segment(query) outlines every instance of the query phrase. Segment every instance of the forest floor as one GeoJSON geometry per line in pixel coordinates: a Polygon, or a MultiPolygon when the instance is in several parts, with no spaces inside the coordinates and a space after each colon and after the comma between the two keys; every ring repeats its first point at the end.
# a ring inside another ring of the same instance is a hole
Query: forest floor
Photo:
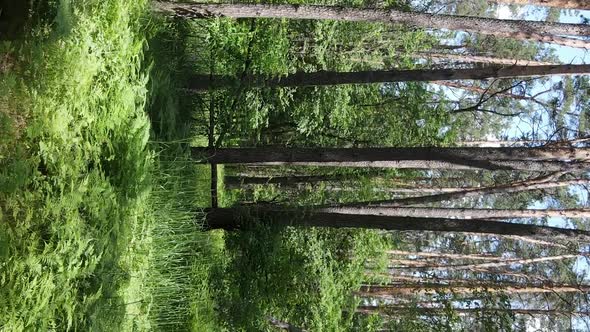
{"type": "Polygon", "coordinates": [[[18,39],[0,42],[0,330],[93,330],[110,331],[153,330],[158,328],[210,330],[213,326],[213,307],[208,288],[208,274],[223,248],[223,234],[199,232],[203,219],[196,207],[209,204],[209,171],[207,167],[193,165],[180,142],[171,142],[154,134],[146,111],[157,109],[171,119],[176,112],[170,80],[158,66],[157,54],[148,53],[148,39],[166,25],[150,17],[147,1],[103,0],[61,1],[31,18],[35,27],[18,39]]]}

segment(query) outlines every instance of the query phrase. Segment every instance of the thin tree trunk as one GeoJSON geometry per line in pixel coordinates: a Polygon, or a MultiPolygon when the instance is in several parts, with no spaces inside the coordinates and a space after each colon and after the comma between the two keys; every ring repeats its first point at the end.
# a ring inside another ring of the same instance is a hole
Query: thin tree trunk
{"type": "MultiPolygon", "coordinates": [[[[338,85],[420,81],[430,82],[435,81],[460,80],[480,80],[493,78],[533,77],[538,76],[571,75],[590,73],[590,65],[580,65],[564,64],[562,65],[534,66],[490,66],[482,68],[454,69],[425,69],[403,70],[383,70],[348,72],[319,71],[315,72],[299,72],[282,77],[271,77],[259,75],[246,75],[243,81],[248,83],[251,87],[289,87],[338,85]]],[[[234,76],[214,75],[194,75],[189,79],[188,88],[192,90],[201,91],[213,88],[222,88],[234,85],[236,81],[234,76]]]]}
{"type": "Polygon", "coordinates": [[[583,47],[590,47],[586,41],[559,37],[555,35],[590,36],[590,26],[579,24],[572,24],[534,21],[512,20],[424,13],[412,12],[406,12],[390,9],[367,9],[325,6],[297,5],[230,4],[196,4],[164,2],[155,2],[155,8],[160,11],[186,18],[197,18],[223,16],[238,18],[277,18],[371,22],[396,23],[432,29],[446,29],[464,31],[518,39],[559,44],[564,46],[583,47]]]}
{"type": "Polygon", "coordinates": [[[425,261],[416,260],[404,259],[399,259],[395,258],[397,259],[391,259],[389,263],[393,263],[401,265],[408,268],[413,268],[424,267],[429,266],[429,262],[425,261]]]}
{"type": "MultiPolygon", "coordinates": [[[[490,283],[492,281],[482,280],[453,279],[445,278],[441,278],[434,274],[427,277],[419,277],[403,275],[402,276],[395,274],[404,271],[397,268],[393,269],[389,269],[387,273],[374,274],[386,279],[389,278],[394,282],[398,280],[413,281],[414,283],[421,282],[430,282],[434,279],[436,282],[443,283],[449,283],[454,282],[455,284],[459,284],[467,282],[476,283],[490,283]]],[[[533,285],[546,284],[553,282],[546,277],[530,274],[532,273],[519,273],[511,271],[501,270],[495,270],[479,268],[475,268],[469,271],[475,273],[484,273],[494,278],[501,277],[507,277],[526,280],[526,283],[533,285]]],[[[494,281],[492,282],[504,285],[519,285],[523,282],[519,282],[503,280],[504,281],[494,281]]]]}
{"type": "Polygon", "coordinates": [[[202,163],[231,164],[235,163],[269,165],[287,165],[377,167],[400,168],[447,169],[527,170],[532,171],[572,171],[586,168],[585,162],[590,154],[590,148],[539,147],[535,148],[512,147],[500,148],[450,148],[419,147],[415,148],[226,148],[220,149],[192,148],[193,155],[197,161],[202,163]]]}
{"type": "MultiPolygon", "coordinates": [[[[481,140],[479,141],[462,141],[456,142],[455,146],[464,147],[516,147],[537,146],[549,143],[547,140],[499,140],[495,141],[481,140]]],[[[552,141],[556,143],[559,141],[552,141]]]]}
{"type": "Polygon", "coordinates": [[[428,194],[435,194],[448,193],[452,193],[464,190],[463,188],[453,187],[428,188],[423,187],[418,187],[414,188],[384,188],[386,189],[377,188],[373,191],[380,192],[384,192],[396,195],[412,195],[421,194],[419,195],[428,194]]]}
{"type": "Polygon", "coordinates": [[[453,45],[443,44],[440,44],[433,46],[433,49],[440,50],[456,50],[463,49],[467,48],[467,45],[453,45]]]}
{"type": "Polygon", "coordinates": [[[473,279],[456,279],[432,277],[401,276],[391,274],[388,276],[391,282],[390,285],[399,284],[426,284],[431,283],[447,285],[451,284],[455,286],[473,286],[492,287],[497,288],[505,286],[533,286],[546,285],[551,283],[551,280],[546,279],[541,279],[540,282],[528,282],[502,281],[483,280],[473,279]]]}
{"type": "Polygon", "coordinates": [[[281,176],[251,176],[243,174],[234,176],[225,175],[224,180],[225,187],[231,189],[236,189],[242,186],[275,184],[284,187],[290,187],[302,184],[314,184],[322,182],[341,182],[359,179],[361,177],[375,178],[384,184],[400,186],[406,186],[412,188],[394,188],[386,189],[387,192],[398,193],[433,193],[452,192],[464,190],[463,188],[436,188],[426,187],[423,183],[418,184],[415,182],[439,182],[442,180],[455,181],[464,180],[464,178],[455,177],[438,179],[430,177],[424,177],[404,178],[400,177],[386,178],[374,177],[370,175],[356,175],[344,174],[322,175],[309,176],[303,175],[281,176]]]}
{"type": "Polygon", "coordinates": [[[274,326],[278,328],[280,328],[289,332],[306,332],[306,330],[302,329],[291,324],[287,322],[279,320],[273,317],[268,317],[269,322],[274,326]]]}
{"type": "Polygon", "coordinates": [[[567,9],[575,9],[590,10],[590,3],[586,0],[490,0],[493,2],[506,4],[523,5],[530,5],[551,7],[567,9]]]}
{"type": "Polygon", "coordinates": [[[226,175],[224,178],[224,184],[229,188],[238,188],[244,185],[261,185],[276,184],[282,187],[287,185],[287,187],[301,184],[325,182],[336,182],[354,179],[355,176],[338,174],[336,175],[327,175],[305,176],[280,176],[270,177],[230,176],[226,175]]]}
{"type": "Polygon", "coordinates": [[[483,56],[467,55],[452,53],[441,53],[425,52],[421,52],[417,54],[417,55],[434,59],[443,60],[454,60],[467,63],[481,63],[499,65],[503,65],[538,66],[549,66],[558,65],[555,63],[548,62],[529,60],[511,59],[483,56]]]}
{"type": "Polygon", "coordinates": [[[502,292],[510,294],[543,293],[585,293],[590,292],[590,286],[585,285],[581,286],[575,285],[562,285],[526,286],[499,286],[491,284],[488,286],[459,286],[436,284],[418,284],[408,286],[394,285],[389,286],[367,285],[361,287],[359,291],[354,293],[358,296],[375,298],[386,297],[392,297],[400,295],[408,295],[431,294],[441,292],[460,294],[465,294],[479,292],[499,293],[502,292]]]}
{"type": "Polygon", "coordinates": [[[590,217],[590,209],[567,209],[555,210],[541,209],[537,210],[529,209],[522,210],[518,209],[482,209],[450,208],[396,207],[379,207],[367,206],[367,207],[336,206],[334,207],[322,207],[317,209],[318,212],[343,214],[352,215],[387,216],[398,217],[437,218],[456,218],[469,220],[470,219],[497,219],[530,218],[557,217],[566,218],[586,218],[590,217]]]}
{"type": "Polygon", "coordinates": [[[542,190],[573,185],[580,185],[589,184],[590,180],[586,179],[555,181],[549,181],[552,179],[544,176],[539,178],[513,183],[503,185],[475,188],[470,188],[460,189],[452,191],[439,193],[432,195],[409,197],[395,199],[374,201],[362,202],[346,205],[349,206],[359,206],[368,205],[388,207],[404,206],[411,205],[432,203],[488,195],[513,193],[536,190],[542,190]]]}
{"type": "MultiPolygon", "coordinates": [[[[588,315],[589,312],[560,310],[556,309],[515,309],[493,308],[452,308],[452,311],[461,314],[488,313],[495,314],[504,312],[521,315],[528,315],[533,316],[537,315],[552,316],[565,316],[588,315]]],[[[411,307],[384,305],[378,305],[376,306],[358,306],[355,312],[366,314],[378,314],[387,316],[406,313],[417,313],[430,316],[435,315],[448,315],[448,309],[441,307],[411,307]]]]}
{"type": "MultiPolygon", "coordinates": [[[[495,93],[492,91],[490,91],[484,88],[479,87],[475,86],[469,86],[454,82],[446,81],[434,81],[433,84],[445,86],[452,88],[456,88],[468,91],[475,92],[480,93],[478,94],[495,93]]],[[[539,103],[534,97],[519,95],[507,92],[499,92],[496,96],[508,97],[517,100],[521,100],[530,101],[534,102],[539,103]]]]}
{"type": "MultiPolygon", "coordinates": [[[[417,187],[415,188],[408,187],[404,188],[372,188],[372,192],[387,193],[393,195],[401,195],[405,196],[410,195],[422,195],[433,194],[450,193],[459,192],[464,190],[464,188],[452,187],[447,187],[435,188],[415,186],[417,187]]],[[[326,186],[325,189],[326,191],[335,192],[351,192],[359,190],[355,187],[346,187],[326,186]]],[[[360,203],[360,205],[365,205],[364,203],[360,203]]]]}
{"type": "Polygon", "coordinates": [[[473,270],[494,268],[507,266],[514,265],[526,265],[536,263],[570,259],[580,256],[576,254],[568,254],[566,255],[562,255],[545,257],[541,257],[526,259],[506,259],[501,261],[485,263],[475,264],[453,265],[448,264],[442,265],[426,265],[414,266],[421,269],[432,270],[443,270],[448,271],[469,270],[473,270]]]}
{"type": "Polygon", "coordinates": [[[566,245],[550,241],[546,241],[519,236],[513,235],[504,235],[503,238],[508,239],[525,242],[543,246],[546,247],[555,247],[564,249],[568,249],[566,245]]]}
{"type": "Polygon", "coordinates": [[[445,258],[454,259],[460,259],[481,260],[494,261],[503,260],[503,257],[491,256],[480,255],[466,254],[453,254],[449,253],[429,252],[413,252],[398,250],[389,250],[385,253],[392,255],[416,256],[425,257],[445,258]]]}
{"type": "Polygon", "coordinates": [[[209,229],[216,229],[235,230],[249,226],[250,220],[245,220],[244,215],[253,216],[262,221],[272,221],[272,225],[281,226],[320,227],[343,228],[358,228],[406,231],[454,232],[505,235],[515,235],[527,237],[553,237],[553,239],[560,239],[587,241],[590,235],[590,231],[524,224],[502,222],[490,220],[478,219],[419,218],[415,217],[400,217],[377,215],[361,215],[319,212],[311,210],[270,208],[265,206],[251,206],[253,207],[220,208],[207,210],[206,219],[209,229]]]}

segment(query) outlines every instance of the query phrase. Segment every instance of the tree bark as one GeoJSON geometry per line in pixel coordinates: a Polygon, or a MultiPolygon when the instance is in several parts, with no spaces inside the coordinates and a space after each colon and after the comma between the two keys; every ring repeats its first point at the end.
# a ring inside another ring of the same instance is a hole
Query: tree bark
{"type": "MultiPolygon", "coordinates": [[[[394,195],[421,195],[432,194],[451,193],[463,191],[466,188],[450,187],[436,187],[432,188],[428,187],[418,187],[414,188],[409,187],[399,188],[373,188],[374,192],[386,193],[394,195]]],[[[357,189],[352,187],[348,188],[344,187],[336,187],[328,186],[326,189],[330,191],[354,191],[357,189]]]]}
{"type": "Polygon", "coordinates": [[[515,264],[520,265],[525,265],[542,262],[546,262],[560,260],[564,260],[569,259],[576,258],[580,255],[574,254],[566,254],[568,255],[563,255],[543,257],[532,258],[526,259],[505,259],[501,261],[475,264],[452,265],[448,264],[442,265],[428,265],[414,266],[421,270],[442,270],[446,271],[469,270],[473,270],[494,268],[513,265],[515,264]]]}
{"type": "Polygon", "coordinates": [[[269,322],[274,326],[281,329],[285,330],[289,332],[305,332],[307,331],[303,329],[293,325],[287,322],[279,320],[273,317],[268,317],[269,322]]]}
{"type": "Polygon", "coordinates": [[[332,207],[323,207],[316,210],[320,212],[353,215],[389,216],[394,217],[440,218],[456,218],[468,220],[473,219],[502,219],[525,218],[559,217],[566,218],[586,218],[590,217],[590,209],[569,209],[553,210],[541,209],[537,210],[529,209],[524,210],[512,209],[477,209],[455,208],[392,207],[364,206],[349,206],[343,205],[332,207]]]}
{"type": "Polygon", "coordinates": [[[590,286],[584,285],[580,286],[563,284],[555,285],[529,286],[525,285],[521,286],[499,286],[492,284],[488,286],[459,286],[439,284],[418,284],[409,286],[393,285],[389,286],[369,285],[362,286],[359,291],[355,293],[358,296],[376,298],[404,295],[433,294],[441,291],[449,293],[452,292],[456,294],[465,294],[477,292],[482,292],[497,293],[504,292],[510,294],[539,293],[585,293],[590,292],[590,286]]]}
{"type": "Polygon", "coordinates": [[[423,57],[441,60],[454,60],[462,62],[471,63],[481,63],[497,65],[506,65],[513,66],[511,65],[528,66],[549,66],[558,65],[555,63],[531,60],[509,59],[484,56],[466,55],[454,53],[441,53],[425,52],[421,52],[416,55],[423,57]]]}
{"type": "Polygon", "coordinates": [[[590,10],[590,3],[586,0],[490,0],[493,2],[505,4],[522,5],[529,5],[551,7],[567,9],[573,9],[590,10]]]}
{"type": "MultiPolygon", "coordinates": [[[[243,81],[251,87],[287,87],[320,86],[398,82],[425,81],[423,82],[454,80],[480,80],[493,78],[533,77],[538,76],[571,75],[590,73],[590,65],[582,65],[564,64],[562,65],[532,66],[491,66],[483,68],[453,69],[425,69],[403,70],[384,70],[349,72],[320,71],[316,72],[299,72],[282,77],[269,77],[261,75],[246,75],[243,81]]],[[[200,91],[231,86],[235,84],[236,78],[232,76],[218,75],[193,75],[189,80],[188,89],[200,91]]]]}
{"type": "Polygon", "coordinates": [[[590,148],[537,147],[533,148],[515,147],[491,148],[475,148],[471,147],[457,148],[443,148],[427,147],[405,148],[234,148],[212,149],[196,147],[192,149],[193,157],[202,163],[229,164],[288,165],[373,167],[439,169],[473,169],[506,170],[553,171],[573,171],[587,168],[586,162],[590,154],[590,148]]]}
{"type": "MultiPolygon", "coordinates": [[[[378,314],[387,316],[406,313],[418,313],[421,315],[433,316],[432,315],[448,315],[448,309],[440,307],[410,307],[386,305],[380,306],[381,305],[373,306],[365,305],[367,306],[358,306],[355,312],[366,314],[378,314]]],[[[460,314],[486,313],[495,314],[505,312],[521,315],[526,315],[563,316],[589,315],[587,312],[579,311],[572,311],[553,309],[515,309],[493,308],[452,308],[453,311],[460,314]]]]}
{"type": "Polygon", "coordinates": [[[343,175],[340,174],[336,175],[327,175],[305,176],[285,176],[265,177],[259,176],[255,177],[245,176],[224,176],[224,184],[229,188],[238,188],[243,185],[261,185],[276,184],[282,186],[292,186],[300,184],[327,182],[335,182],[353,179],[355,178],[350,175],[343,175]]]}
{"type": "Polygon", "coordinates": [[[165,2],[155,2],[155,9],[165,13],[187,18],[198,18],[222,16],[237,18],[277,18],[350,21],[392,23],[403,24],[432,29],[444,29],[457,30],[518,39],[559,44],[564,46],[583,47],[590,47],[588,42],[581,40],[563,38],[555,35],[562,35],[585,36],[590,35],[590,26],[579,24],[570,24],[534,21],[506,20],[487,18],[398,11],[390,9],[369,9],[323,6],[299,5],[230,4],[188,4],[165,2]]]}
{"type": "Polygon", "coordinates": [[[496,256],[475,255],[471,254],[457,254],[434,252],[413,252],[398,250],[389,250],[385,253],[392,255],[416,256],[425,257],[443,258],[456,259],[482,260],[487,261],[499,261],[504,259],[504,258],[496,256]]]}
{"type": "MultiPolygon", "coordinates": [[[[275,184],[284,187],[293,187],[302,184],[314,184],[322,182],[337,182],[354,181],[364,176],[362,175],[339,174],[325,175],[314,175],[310,176],[304,175],[280,176],[252,176],[245,174],[239,174],[235,176],[225,175],[224,180],[225,187],[231,189],[236,189],[242,186],[275,184]]],[[[419,194],[433,193],[452,192],[464,190],[464,188],[456,188],[432,187],[423,182],[459,181],[463,181],[465,178],[453,177],[442,178],[422,177],[415,177],[409,178],[399,177],[385,178],[369,175],[364,175],[366,177],[372,178],[385,185],[392,185],[405,187],[409,188],[390,188],[383,190],[387,192],[405,194],[412,194],[421,193],[419,194]]]]}
{"type": "Polygon", "coordinates": [[[280,227],[289,226],[313,227],[353,228],[379,229],[401,231],[417,231],[454,232],[505,235],[515,235],[527,237],[553,237],[553,239],[563,238],[572,241],[578,240],[583,241],[589,240],[590,231],[524,224],[511,223],[480,219],[421,218],[417,217],[401,217],[377,215],[359,215],[321,212],[312,210],[271,208],[264,206],[251,206],[253,207],[220,208],[207,210],[206,219],[209,229],[216,229],[235,230],[249,227],[252,220],[243,216],[252,216],[256,220],[261,220],[280,227]]]}

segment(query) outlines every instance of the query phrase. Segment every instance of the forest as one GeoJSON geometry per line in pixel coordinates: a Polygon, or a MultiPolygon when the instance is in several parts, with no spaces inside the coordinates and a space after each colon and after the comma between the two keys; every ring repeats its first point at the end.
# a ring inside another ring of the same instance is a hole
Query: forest
{"type": "Polygon", "coordinates": [[[269,332],[394,331],[590,331],[590,3],[586,0],[318,0],[250,1],[132,0],[0,0],[0,331],[265,331],[269,332]]]}

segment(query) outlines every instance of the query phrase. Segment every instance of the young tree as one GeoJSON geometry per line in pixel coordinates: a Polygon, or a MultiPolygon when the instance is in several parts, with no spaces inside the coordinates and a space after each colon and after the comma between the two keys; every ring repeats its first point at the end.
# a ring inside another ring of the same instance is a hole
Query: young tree
{"type": "Polygon", "coordinates": [[[556,35],[590,36],[590,26],[579,24],[570,24],[532,21],[512,20],[501,20],[497,19],[398,11],[399,10],[367,9],[323,6],[291,5],[233,4],[185,4],[169,2],[156,2],[155,6],[157,10],[187,18],[197,18],[223,16],[238,18],[280,18],[325,20],[329,19],[336,20],[370,22],[399,23],[426,28],[458,30],[492,35],[500,37],[509,37],[524,40],[531,40],[576,47],[590,47],[587,41],[576,39],[564,38],[556,35]]]}

